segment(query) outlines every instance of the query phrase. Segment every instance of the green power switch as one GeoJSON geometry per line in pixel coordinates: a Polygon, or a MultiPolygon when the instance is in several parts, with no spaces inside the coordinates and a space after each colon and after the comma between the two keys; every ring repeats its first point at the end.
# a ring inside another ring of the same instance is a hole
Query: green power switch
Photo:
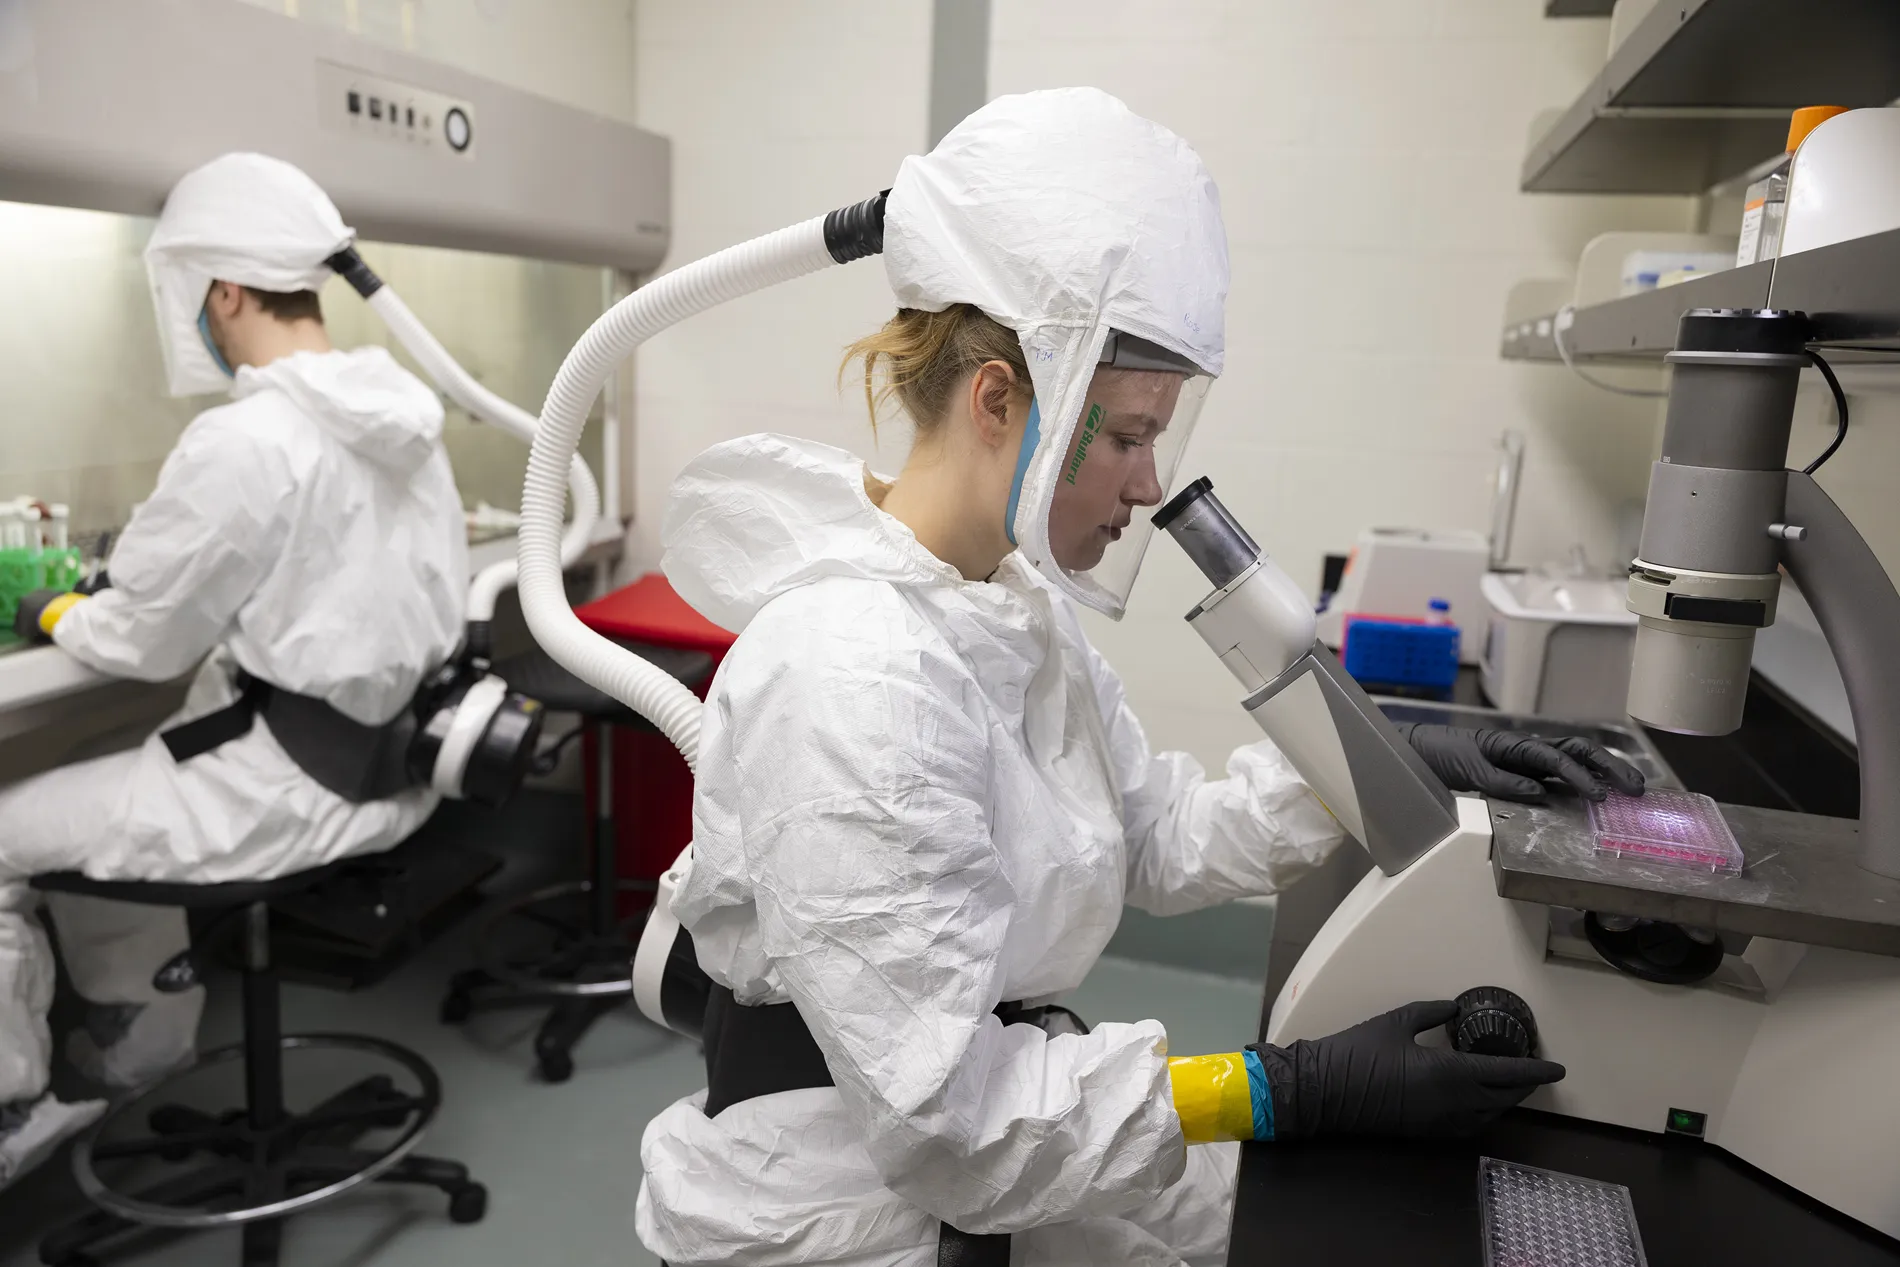
{"type": "Polygon", "coordinates": [[[1703,1113],[1671,1107],[1668,1112],[1665,1133],[1675,1135],[1685,1135],[1703,1139],[1706,1129],[1707,1115],[1703,1113]]]}

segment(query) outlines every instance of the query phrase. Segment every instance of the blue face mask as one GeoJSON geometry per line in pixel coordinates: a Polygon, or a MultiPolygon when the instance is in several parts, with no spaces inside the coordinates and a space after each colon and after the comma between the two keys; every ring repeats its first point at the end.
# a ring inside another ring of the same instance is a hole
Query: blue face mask
{"type": "Polygon", "coordinates": [[[1018,545],[1015,534],[1014,525],[1023,484],[1029,464],[1039,443],[1040,429],[1039,405],[1032,399],[1006,509],[1005,532],[1012,546],[1018,545]]]}
{"type": "Polygon", "coordinates": [[[220,371],[228,377],[234,377],[234,372],[217,346],[210,332],[208,317],[208,308],[201,307],[197,320],[197,326],[205,347],[220,371]]]}

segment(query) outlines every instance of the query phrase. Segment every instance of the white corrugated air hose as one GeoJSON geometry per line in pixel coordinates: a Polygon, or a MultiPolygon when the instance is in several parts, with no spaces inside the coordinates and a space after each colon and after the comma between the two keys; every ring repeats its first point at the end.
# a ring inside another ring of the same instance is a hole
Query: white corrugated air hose
{"type": "Polygon", "coordinates": [[[620,301],[592,325],[566,357],[549,390],[529,458],[521,506],[522,522],[518,543],[520,599],[532,636],[550,655],[572,673],[635,710],[662,731],[696,768],[701,701],[669,674],[585,627],[570,609],[561,581],[558,548],[564,470],[577,444],[588,413],[610,373],[643,342],[676,323],[726,301],[873,252],[881,247],[882,197],[733,246],[660,277],[620,301]],[[874,223],[875,243],[853,249],[841,240],[861,223],[874,223]]]}
{"type": "MultiPolygon", "coordinates": [[[[532,445],[538,428],[535,417],[481,385],[450,354],[386,283],[365,296],[367,303],[385,323],[400,344],[447,397],[481,421],[497,427],[532,445]]],[[[559,560],[563,569],[573,565],[587,548],[599,515],[599,492],[593,476],[583,460],[570,450],[561,490],[573,501],[573,516],[559,542],[559,560]]],[[[468,596],[467,619],[471,622],[491,622],[498,596],[517,582],[517,560],[508,558],[490,565],[475,577],[468,596]]],[[[556,515],[560,516],[561,500],[557,494],[556,515]]]]}
{"type": "MultiPolygon", "coordinates": [[[[592,325],[568,355],[550,387],[531,449],[521,504],[522,521],[517,548],[520,599],[532,636],[551,657],[578,677],[635,710],[664,733],[696,772],[702,701],[670,674],[585,627],[568,605],[558,561],[563,472],[577,446],[589,410],[613,369],[655,334],[719,303],[882,250],[884,195],[729,248],[664,275],[620,301],[592,325]]],[[[699,1035],[706,980],[693,955],[691,941],[671,912],[672,897],[691,871],[690,843],[662,876],[630,972],[637,1008],[652,1021],[695,1037],[699,1035]]]]}

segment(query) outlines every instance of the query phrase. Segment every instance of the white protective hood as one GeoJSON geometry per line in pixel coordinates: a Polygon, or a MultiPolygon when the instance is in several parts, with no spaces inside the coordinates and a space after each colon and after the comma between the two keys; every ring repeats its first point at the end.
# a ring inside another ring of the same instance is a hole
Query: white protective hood
{"type": "Polygon", "coordinates": [[[766,433],[714,446],[689,464],[672,486],[662,528],[663,570],[678,595],[709,620],[735,633],[742,631],[765,604],[784,593],[830,576],[917,586],[964,584],[956,569],[930,555],[900,521],[877,510],[864,486],[865,466],[851,454],[824,444],[766,433]]]}
{"type": "Polygon", "coordinates": [[[334,274],[324,261],[355,239],[331,200],[304,172],[288,163],[259,153],[226,153],[187,174],[173,187],[144,253],[171,395],[187,396],[230,391],[232,380],[208,352],[197,325],[210,284],[220,280],[280,294],[319,289],[334,274]]]}
{"type": "Polygon", "coordinates": [[[938,312],[957,303],[971,303],[1021,337],[1038,404],[1039,438],[1026,460],[1012,531],[1018,546],[1034,565],[1074,599],[1119,617],[1121,597],[1053,562],[1048,530],[1050,504],[1074,442],[1084,399],[1110,330],[1133,334],[1187,358],[1209,377],[1221,373],[1224,355],[1224,305],[1230,274],[1217,188],[1198,155],[1181,138],[1097,89],[1073,88],[1001,97],[965,118],[930,154],[905,159],[888,199],[884,240],[886,271],[899,306],[938,312]]]}
{"type": "Polygon", "coordinates": [[[415,473],[439,450],[446,412],[435,393],[397,363],[386,349],[373,345],[347,351],[295,353],[260,367],[240,366],[232,387],[233,396],[241,399],[266,388],[277,388],[343,446],[373,463],[406,477],[415,473]]]}

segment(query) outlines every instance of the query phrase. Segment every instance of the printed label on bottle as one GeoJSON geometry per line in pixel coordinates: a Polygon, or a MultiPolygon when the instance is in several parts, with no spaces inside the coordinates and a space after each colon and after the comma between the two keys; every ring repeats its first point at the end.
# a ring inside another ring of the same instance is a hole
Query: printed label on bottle
{"type": "Polygon", "coordinates": [[[1736,257],[1736,266],[1740,267],[1755,263],[1763,219],[1765,199],[1756,199],[1746,204],[1742,219],[1736,257]]]}

